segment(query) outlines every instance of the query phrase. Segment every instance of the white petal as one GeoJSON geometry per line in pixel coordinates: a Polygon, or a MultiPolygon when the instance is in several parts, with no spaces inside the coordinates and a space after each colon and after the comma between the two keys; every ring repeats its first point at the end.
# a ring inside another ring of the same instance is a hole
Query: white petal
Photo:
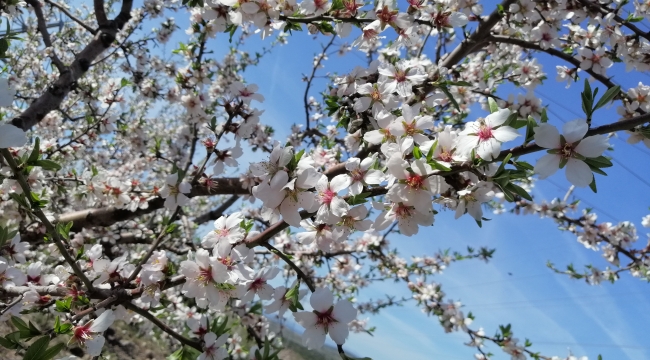
{"type": "Polygon", "coordinates": [[[93,357],[95,356],[99,356],[100,355],[105,342],[105,338],[101,335],[97,335],[93,337],[93,338],[85,340],[84,344],[86,345],[88,352],[89,355],[93,357]]]}
{"type": "Polygon", "coordinates": [[[338,217],[341,217],[347,214],[349,207],[349,205],[342,198],[338,197],[334,197],[331,202],[330,205],[331,213],[338,217]]]}
{"type": "Polygon", "coordinates": [[[560,136],[559,132],[556,127],[547,123],[543,123],[534,128],[534,139],[537,144],[538,145],[544,148],[551,149],[558,149],[560,146],[560,136]]]}
{"type": "Polygon", "coordinates": [[[511,113],[509,109],[505,108],[507,109],[501,109],[496,112],[491,114],[487,116],[485,120],[487,125],[488,125],[493,128],[494,127],[501,125],[507,120],[511,113]]]}
{"type": "Polygon", "coordinates": [[[317,327],[311,327],[306,329],[303,335],[303,339],[306,346],[310,349],[320,349],[324,345],[325,341],[326,334],[324,329],[321,325],[317,327]]]}
{"type": "Polygon", "coordinates": [[[537,162],[534,167],[534,172],[538,174],[540,179],[546,178],[554,174],[559,168],[560,160],[561,160],[560,156],[553,154],[547,154],[540,158],[537,162]]]}
{"type": "Polygon", "coordinates": [[[353,307],[352,303],[347,300],[340,300],[333,308],[332,316],[337,320],[346,324],[350,322],[356,318],[357,314],[357,310],[353,307]]]}
{"type": "Polygon", "coordinates": [[[106,310],[94,320],[90,328],[91,331],[97,333],[102,332],[112,325],[115,320],[115,316],[112,310],[106,310]]]}
{"type": "Polygon", "coordinates": [[[316,315],[312,312],[302,311],[304,312],[298,312],[294,313],[294,319],[301,325],[306,328],[308,328],[313,327],[316,323],[318,319],[316,315]]]}
{"type": "Polygon", "coordinates": [[[587,187],[592,182],[593,178],[593,174],[591,170],[587,164],[583,161],[572,158],[568,160],[566,168],[566,179],[574,185],[580,187],[587,187]]]}
{"type": "Polygon", "coordinates": [[[336,323],[330,325],[328,331],[329,329],[329,334],[331,339],[336,343],[340,345],[344,344],[346,339],[349,335],[349,331],[348,324],[340,322],[336,323]]]}
{"type": "Polygon", "coordinates": [[[582,140],[575,149],[576,152],[586,157],[597,157],[602,155],[605,150],[609,147],[606,136],[602,135],[596,135],[587,137],[582,140]]]}
{"type": "Polygon", "coordinates": [[[336,176],[331,180],[330,185],[330,189],[335,192],[337,193],[342,190],[350,186],[351,180],[350,176],[343,174],[341,174],[336,176]]]}
{"type": "Polygon", "coordinates": [[[508,126],[503,126],[496,129],[492,130],[493,137],[499,141],[502,142],[506,142],[511,141],[520,136],[517,131],[513,128],[508,126]]]}
{"type": "Polygon", "coordinates": [[[333,295],[329,288],[321,287],[322,288],[317,288],[315,292],[313,292],[310,299],[310,303],[313,309],[319,312],[325,312],[332,306],[333,302],[333,295]]]}
{"type": "Polygon", "coordinates": [[[569,143],[573,143],[579,140],[583,139],[588,130],[588,125],[585,120],[581,119],[577,119],[572,121],[568,122],[563,125],[563,133],[565,140],[569,143]]]}

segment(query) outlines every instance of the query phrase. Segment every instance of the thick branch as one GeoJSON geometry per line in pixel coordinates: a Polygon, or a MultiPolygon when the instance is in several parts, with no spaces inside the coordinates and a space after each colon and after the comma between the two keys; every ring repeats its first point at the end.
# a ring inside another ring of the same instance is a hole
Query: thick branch
{"type": "MultiPolygon", "coordinates": [[[[458,63],[469,54],[473,52],[475,48],[481,45],[490,34],[493,27],[502,19],[503,15],[498,9],[495,9],[489,16],[480,22],[476,30],[468,37],[464,40],[438,64],[441,67],[451,68],[454,65],[458,63]]],[[[425,85],[420,88],[419,93],[422,98],[435,89],[436,86],[427,81],[425,85]]],[[[505,0],[501,3],[501,7],[507,11],[511,4],[515,3],[515,0],[505,0]]],[[[411,100],[411,104],[417,102],[418,98],[411,100]]]]}
{"type": "MultiPolygon", "coordinates": [[[[650,32],[644,32],[637,27],[633,24],[622,18],[614,13],[614,20],[623,26],[634,32],[637,37],[642,37],[650,41],[650,32]]],[[[582,4],[592,10],[599,12],[604,15],[609,14],[613,12],[607,10],[597,3],[586,0],[577,0],[582,4]]]]}
{"type": "MultiPolygon", "coordinates": [[[[75,60],[67,67],[67,71],[61,73],[56,81],[35,101],[24,111],[17,117],[11,121],[12,124],[26,131],[32,128],[50,112],[57,109],[78,81],[86,72],[90,67],[91,63],[113,43],[118,33],[130,18],[130,13],[132,6],[132,0],[123,0],[122,7],[120,13],[116,18],[105,27],[101,27],[91,42],[79,53],[75,56],[75,60]]],[[[29,0],[35,2],[37,0],[29,0]]]]}
{"type": "Polygon", "coordinates": [[[104,0],[94,0],[94,6],[95,16],[97,20],[98,24],[100,28],[106,26],[108,23],[108,19],[106,15],[104,4],[104,0]]]}
{"type": "Polygon", "coordinates": [[[91,292],[94,290],[92,283],[79,267],[75,260],[70,255],[59,234],[52,223],[47,218],[41,209],[33,203],[32,194],[31,190],[20,169],[14,159],[12,154],[6,149],[0,149],[0,152],[13,172],[28,202],[31,208],[26,210],[31,211],[43,224],[52,237],[57,248],[77,277],[83,282],[87,289],[91,292]]]}
{"type": "MultiPolygon", "coordinates": [[[[112,207],[101,208],[97,209],[89,209],[63,214],[56,218],[56,222],[74,222],[71,231],[78,232],[85,228],[89,228],[97,226],[102,227],[107,227],[119,222],[130,220],[155,211],[164,207],[165,200],[159,197],[148,201],[148,207],[145,209],[138,209],[134,211],[112,207]]],[[[190,198],[194,197],[230,194],[243,195],[249,194],[247,190],[242,187],[239,178],[223,178],[211,180],[213,186],[210,188],[203,185],[194,185],[189,196],[190,198]]],[[[22,234],[23,240],[31,243],[35,242],[42,238],[42,235],[34,233],[22,234]]]]}

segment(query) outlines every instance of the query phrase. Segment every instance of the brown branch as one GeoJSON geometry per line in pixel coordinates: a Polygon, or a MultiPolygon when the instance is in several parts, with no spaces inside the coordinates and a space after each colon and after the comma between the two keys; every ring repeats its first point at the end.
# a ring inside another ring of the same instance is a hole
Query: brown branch
{"type": "Polygon", "coordinates": [[[644,32],[637,27],[636,26],[612,12],[598,4],[587,0],[577,0],[586,7],[592,10],[599,12],[604,15],[612,13],[614,14],[614,20],[618,22],[623,26],[629,29],[634,32],[637,37],[642,37],[650,41],[650,32],[644,32]]]}
{"type": "MultiPolygon", "coordinates": [[[[490,35],[486,40],[490,42],[511,44],[519,46],[523,48],[544,52],[556,57],[560,58],[570,63],[578,68],[580,67],[580,61],[576,59],[572,56],[556,49],[550,48],[546,49],[542,49],[539,45],[520,39],[497,35],[490,35]]],[[[589,69],[584,71],[609,88],[616,86],[610,79],[605,76],[596,73],[589,69]]]]}
{"type": "Polygon", "coordinates": [[[327,51],[333,44],[337,36],[333,35],[328,43],[322,50],[322,53],[318,55],[318,60],[313,66],[311,74],[307,81],[307,83],[304,94],[303,98],[306,120],[306,130],[310,129],[309,103],[308,100],[309,92],[312,82],[321,63],[325,57],[327,51]]]}
{"type": "Polygon", "coordinates": [[[106,15],[104,3],[104,0],[93,0],[95,15],[97,21],[100,28],[104,27],[108,25],[108,19],[106,15]]]}
{"type": "Polygon", "coordinates": [[[69,70],[58,57],[54,51],[50,35],[47,29],[47,26],[40,2],[39,0],[25,0],[32,7],[37,18],[37,22],[38,30],[42,35],[43,41],[46,47],[51,49],[52,52],[51,57],[52,62],[58,70],[61,75],[69,70]]]}
{"type": "Polygon", "coordinates": [[[125,303],[124,306],[128,309],[136,313],[145,318],[153,323],[162,330],[183,344],[191,347],[197,350],[202,351],[202,347],[200,342],[186,338],[175,331],[152,314],[147,310],[141,308],[133,304],[129,303],[125,303]]]}
{"type": "MultiPolygon", "coordinates": [[[[119,222],[130,220],[153,212],[164,207],[165,200],[160,197],[156,197],[148,201],[148,207],[145,209],[138,209],[134,211],[112,207],[101,208],[97,209],[87,209],[64,214],[57,217],[55,223],[60,222],[74,222],[71,231],[78,232],[85,228],[98,227],[107,227],[119,222]]],[[[248,190],[242,187],[239,178],[221,178],[211,180],[213,186],[210,188],[204,185],[194,185],[188,197],[192,198],[200,196],[225,195],[228,194],[245,195],[249,194],[248,190]]],[[[21,234],[23,240],[32,243],[38,242],[42,238],[42,234],[32,232],[21,234]]]]}
{"type": "Polygon", "coordinates": [[[5,159],[15,176],[17,181],[19,184],[31,208],[26,210],[31,211],[41,222],[46,227],[47,231],[52,237],[57,248],[77,277],[83,282],[87,289],[91,292],[94,290],[92,283],[79,267],[75,260],[70,255],[59,234],[52,223],[48,219],[40,208],[33,201],[31,189],[17,164],[8,149],[0,149],[0,153],[5,159]]]}
{"type": "Polygon", "coordinates": [[[65,15],[95,36],[96,30],[92,28],[92,27],[88,25],[80,19],[76,17],[64,7],[61,5],[53,1],[49,0],[44,0],[45,2],[46,3],[56,8],[60,11],[64,13],[65,15]]]}
{"type": "MultiPolygon", "coordinates": [[[[444,67],[449,68],[458,63],[469,54],[473,52],[476,48],[484,43],[485,39],[489,36],[492,28],[502,19],[503,15],[497,8],[486,18],[479,22],[479,26],[477,28],[470,36],[465,39],[440,62],[438,67],[444,67]]],[[[428,82],[424,84],[417,93],[421,94],[410,101],[411,104],[421,100],[429,93],[435,89],[435,85],[428,82]]],[[[516,2],[516,0],[504,0],[500,5],[506,12],[510,5],[516,2]]]]}
{"type": "MultiPolygon", "coordinates": [[[[92,61],[109,48],[114,41],[118,33],[130,18],[130,13],[132,6],[132,0],[123,0],[122,7],[120,13],[109,25],[101,28],[99,30],[91,42],[79,53],[75,56],[75,60],[67,67],[65,72],[61,72],[59,76],[37,100],[31,103],[29,107],[18,116],[11,121],[12,124],[26,131],[32,128],[50,112],[57,109],[78,81],[86,72],[90,67],[92,61]]],[[[38,0],[31,0],[30,1],[35,2],[38,0]]]]}
{"type": "Polygon", "coordinates": [[[198,216],[192,221],[197,224],[202,224],[209,221],[217,219],[222,216],[224,212],[238,200],[240,196],[238,195],[233,195],[229,198],[217,208],[201,215],[198,216]]]}
{"type": "Polygon", "coordinates": [[[281,258],[286,263],[297,273],[298,277],[302,278],[310,290],[311,292],[315,292],[315,287],[311,278],[306,275],[289,257],[267,242],[261,244],[271,252],[281,258]]]}

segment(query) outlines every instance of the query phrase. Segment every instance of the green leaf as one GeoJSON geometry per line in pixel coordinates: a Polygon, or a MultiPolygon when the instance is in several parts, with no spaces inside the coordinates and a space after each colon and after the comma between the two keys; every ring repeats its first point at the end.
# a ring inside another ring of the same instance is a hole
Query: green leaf
{"type": "Polygon", "coordinates": [[[488,97],[488,103],[490,112],[493,113],[498,112],[499,110],[498,104],[496,102],[493,97],[488,97]]]}
{"type": "Polygon", "coordinates": [[[427,162],[429,162],[431,161],[436,148],[437,148],[438,143],[438,139],[436,139],[432,146],[430,148],[427,154],[426,158],[427,162]]]}
{"type": "Polygon", "coordinates": [[[37,137],[35,140],[34,147],[27,161],[28,165],[29,164],[35,163],[39,158],[40,154],[40,139],[37,137]]]}
{"type": "Polygon", "coordinates": [[[547,115],[547,111],[545,107],[543,109],[542,107],[541,117],[540,119],[541,123],[545,123],[548,122],[548,118],[549,119],[547,115]]]}
{"type": "Polygon", "coordinates": [[[586,158],[584,161],[590,165],[599,168],[611,167],[613,164],[607,157],[603,156],[598,156],[600,157],[592,158],[586,158]]]}
{"type": "Polygon", "coordinates": [[[434,170],[447,171],[451,171],[451,169],[438,162],[434,160],[430,160],[428,163],[434,170]]]}
{"type": "Polygon", "coordinates": [[[35,161],[35,166],[37,166],[41,167],[46,170],[57,171],[61,169],[61,166],[57,163],[53,161],[42,159],[44,160],[39,160],[35,161]]]}
{"type": "Polygon", "coordinates": [[[596,179],[594,175],[594,177],[592,181],[589,186],[591,190],[595,193],[597,193],[596,179]]]}
{"type": "Polygon", "coordinates": [[[594,111],[604,106],[615,97],[619,94],[620,90],[620,87],[621,86],[617,85],[613,87],[608,89],[603,96],[602,96],[593,109],[594,111]]]}
{"type": "Polygon", "coordinates": [[[416,159],[418,159],[422,158],[422,154],[421,151],[418,146],[415,146],[413,149],[413,154],[416,159]]]}
{"type": "Polygon", "coordinates": [[[449,90],[446,86],[438,86],[449,99],[452,104],[456,110],[460,112],[461,111],[459,105],[449,90]]]}
{"type": "Polygon", "coordinates": [[[366,192],[353,196],[352,196],[346,199],[346,202],[350,205],[356,205],[365,203],[367,200],[366,198],[372,194],[370,192],[366,192]]]}
{"type": "Polygon", "coordinates": [[[23,360],[34,360],[41,359],[47,348],[49,344],[50,340],[49,336],[44,336],[39,338],[31,344],[25,353],[23,360]]]}
{"type": "Polygon", "coordinates": [[[59,343],[55,345],[46,350],[43,354],[38,360],[49,360],[53,358],[66,346],[65,343],[59,343]]]}
{"type": "Polygon", "coordinates": [[[510,190],[517,194],[521,197],[527,200],[531,201],[533,200],[531,196],[526,192],[526,190],[519,186],[512,183],[509,183],[507,187],[510,190]]]}
{"type": "Polygon", "coordinates": [[[3,337],[0,337],[0,346],[1,346],[8,349],[16,349],[18,348],[18,344],[14,342],[3,337]]]}
{"type": "Polygon", "coordinates": [[[12,315],[11,320],[15,327],[18,328],[19,331],[28,331],[30,330],[28,325],[21,319],[15,316],[13,316],[12,315]]]}

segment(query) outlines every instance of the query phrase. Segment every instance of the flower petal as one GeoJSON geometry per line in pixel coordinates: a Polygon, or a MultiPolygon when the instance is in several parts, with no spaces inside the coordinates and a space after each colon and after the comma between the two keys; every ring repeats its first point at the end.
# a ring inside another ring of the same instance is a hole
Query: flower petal
{"type": "Polygon", "coordinates": [[[537,144],[538,145],[544,148],[551,149],[558,149],[560,146],[560,135],[558,129],[554,126],[547,123],[543,123],[538,126],[534,128],[534,139],[537,144]]]}
{"type": "Polygon", "coordinates": [[[569,143],[573,143],[583,139],[588,130],[589,127],[585,120],[581,119],[578,119],[565,123],[563,127],[563,133],[565,140],[569,143]]]}
{"type": "Polygon", "coordinates": [[[593,174],[591,170],[588,165],[584,162],[580,160],[574,159],[569,159],[566,168],[566,179],[574,185],[578,187],[587,187],[593,180],[593,174]]]}
{"type": "Polygon", "coordinates": [[[591,158],[601,156],[605,150],[609,147],[606,136],[602,135],[598,135],[594,136],[590,136],[585,138],[576,146],[575,151],[583,156],[591,158]]]}
{"type": "Polygon", "coordinates": [[[557,155],[553,154],[547,154],[538,160],[534,167],[534,172],[538,174],[540,179],[546,178],[554,174],[559,168],[561,158],[557,155]]]}

